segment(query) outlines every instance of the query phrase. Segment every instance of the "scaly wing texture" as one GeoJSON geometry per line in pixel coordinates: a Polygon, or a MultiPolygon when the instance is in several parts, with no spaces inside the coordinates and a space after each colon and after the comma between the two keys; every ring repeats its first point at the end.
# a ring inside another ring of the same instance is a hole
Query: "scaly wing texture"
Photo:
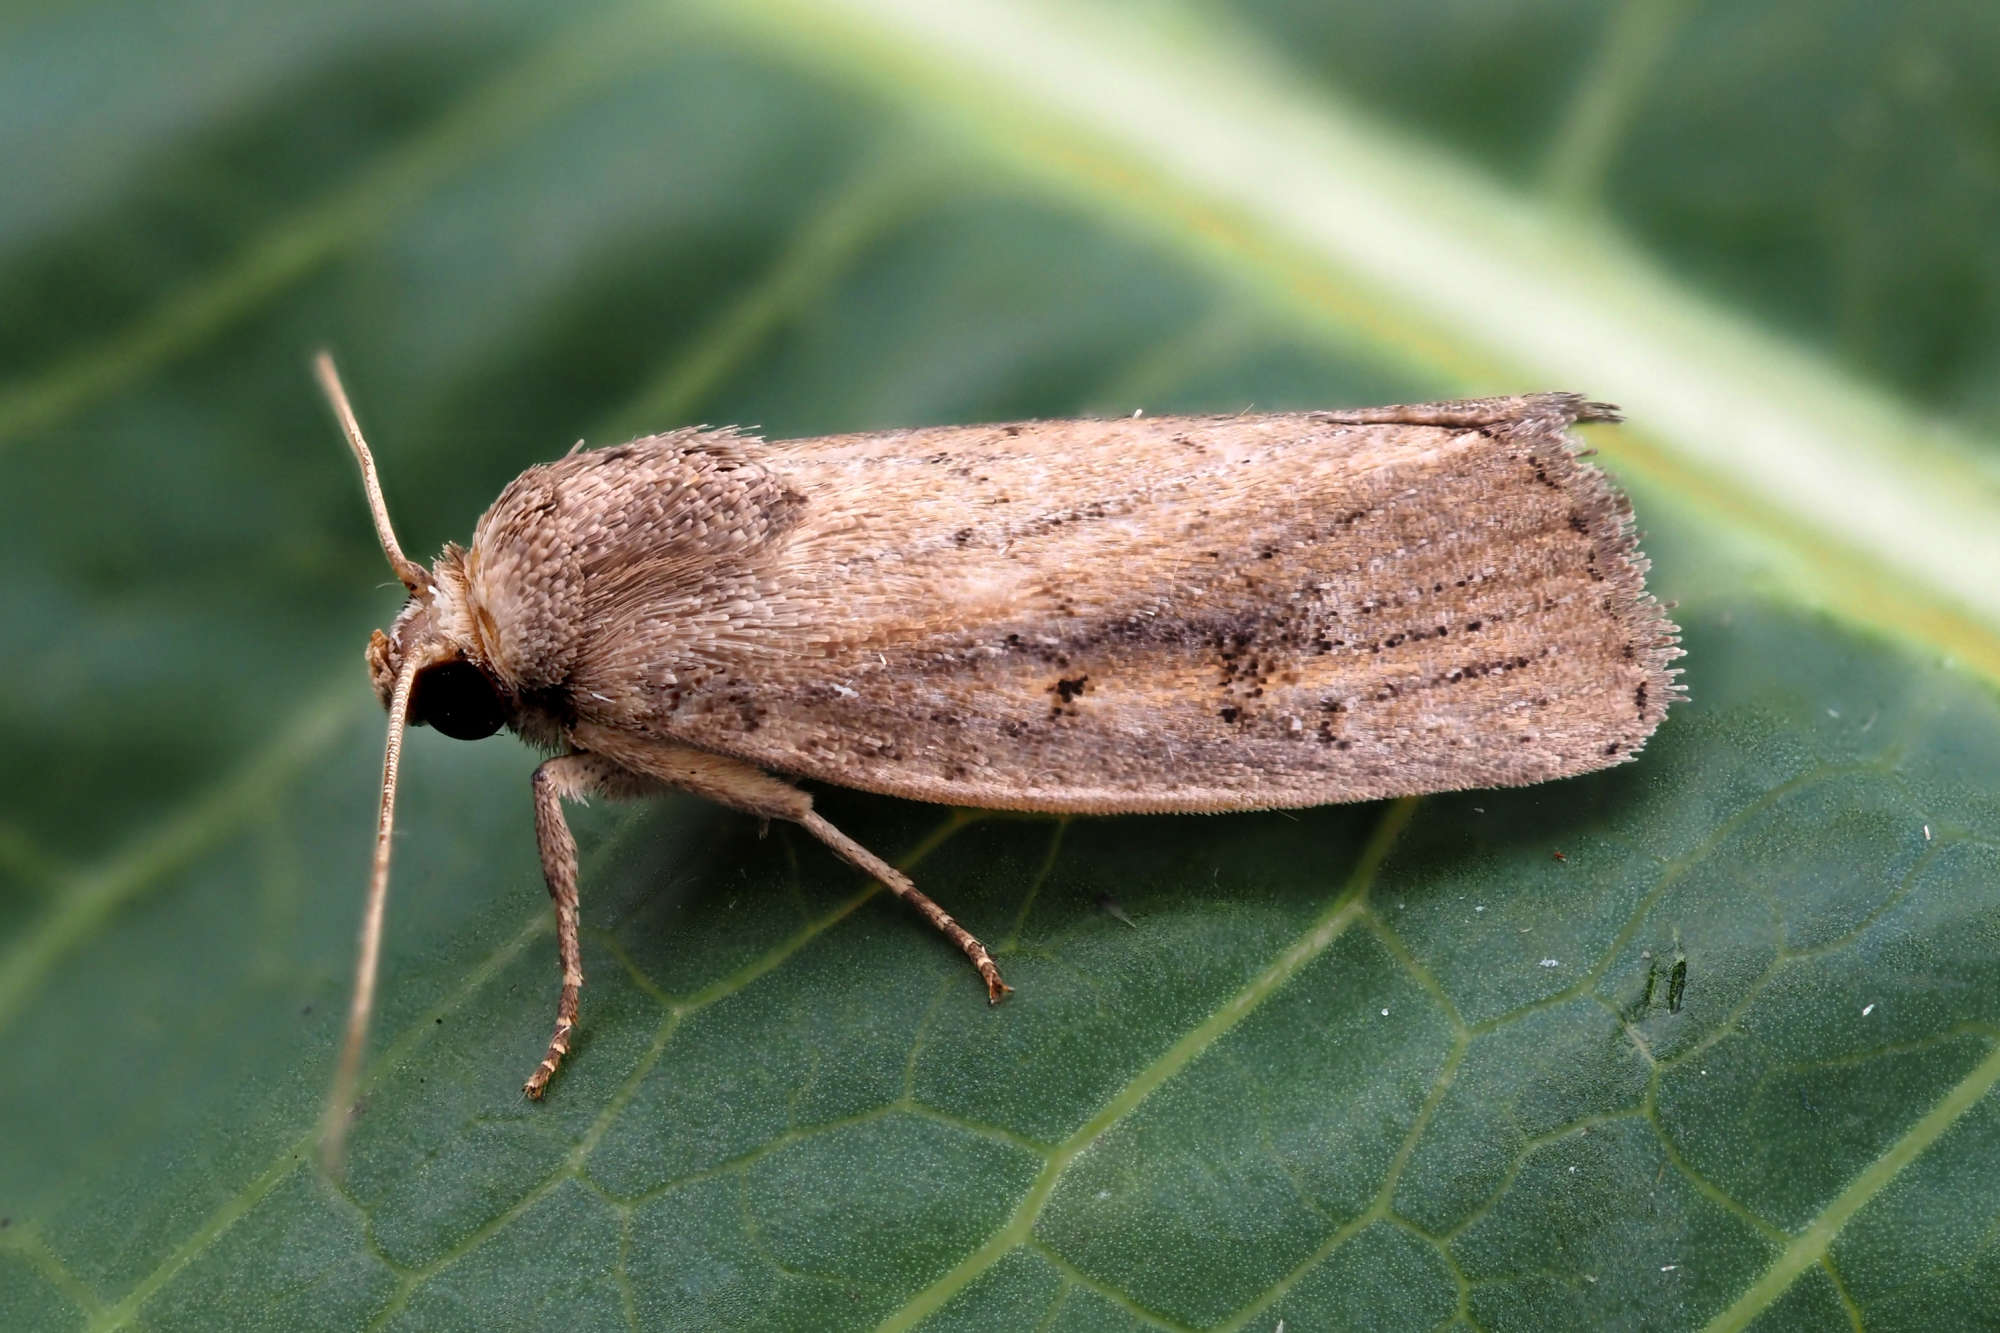
{"type": "Polygon", "coordinates": [[[480,519],[465,564],[476,634],[486,662],[523,701],[561,716],[578,681],[622,676],[616,688],[641,711],[650,711],[651,694],[631,694],[689,651],[712,654],[740,621],[751,638],[741,646],[754,657],[759,632],[755,606],[738,603],[755,584],[777,573],[770,548],[792,529],[805,502],[751,455],[760,444],[731,432],[688,429],[598,450],[576,451],[558,462],[531,468],[509,485],[480,519]]]}
{"type": "Polygon", "coordinates": [[[1564,429],[1590,406],[1563,395],[1363,412],[1053,422],[914,430],[765,444],[689,433],[626,445],[622,467],[644,485],[609,486],[604,450],[542,469],[545,513],[587,514],[598,565],[580,573],[592,636],[566,681],[575,715],[746,758],[781,771],[904,796],[981,806],[1083,810],[1217,810],[1321,803],[1551,779],[1630,759],[1673,698],[1674,630],[1646,592],[1625,503],[1573,450],[1564,429]]]}

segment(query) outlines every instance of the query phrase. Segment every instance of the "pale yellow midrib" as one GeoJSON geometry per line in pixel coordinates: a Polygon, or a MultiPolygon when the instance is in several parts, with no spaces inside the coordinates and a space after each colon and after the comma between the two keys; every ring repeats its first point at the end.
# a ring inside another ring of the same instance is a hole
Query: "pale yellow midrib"
{"type": "Polygon", "coordinates": [[[1525,382],[1579,388],[1620,402],[1676,464],[1732,486],[1776,517],[1774,532],[1804,531],[1892,570],[1921,595],[1963,610],[1991,637],[2000,623],[2000,470],[1970,442],[1887,396],[1858,387],[1825,361],[1692,294],[1590,216],[1572,216],[1498,186],[1461,161],[1404,137],[1318,91],[1303,92],[1282,72],[1211,30],[1172,32],[1108,6],[977,0],[936,7],[927,0],[735,0],[712,11],[752,44],[958,123],[996,156],[1052,178],[1079,197],[1141,216],[1166,197],[1280,241],[1284,254],[1257,256],[1310,320],[1326,320],[1308,293],[1331,282],[1368,293],[1384,315],[1368,332],[1412,337],[1411,358],[1437,367],[1439,346],[1462,353],[1463,365],[1507,366],[1525,382]]]}

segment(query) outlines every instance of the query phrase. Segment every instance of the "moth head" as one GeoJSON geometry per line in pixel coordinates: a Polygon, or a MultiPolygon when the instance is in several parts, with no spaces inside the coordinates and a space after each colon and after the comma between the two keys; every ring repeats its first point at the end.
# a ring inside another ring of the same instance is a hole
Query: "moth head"
{"type": "Polygon", "coordinates": [[[374,631],[366,653],[373,685],[385,709],[392,708],[396,681],[406,661],[418,661],[410,691],[407,719],[409,725],[428,726],[453,739],[476,740],[490,736],[508,723],[512,715],[505,693],[454,627],[464,618],[457,614],[457,598],[435,583],[410,597],[388,632],[374,631]]]}

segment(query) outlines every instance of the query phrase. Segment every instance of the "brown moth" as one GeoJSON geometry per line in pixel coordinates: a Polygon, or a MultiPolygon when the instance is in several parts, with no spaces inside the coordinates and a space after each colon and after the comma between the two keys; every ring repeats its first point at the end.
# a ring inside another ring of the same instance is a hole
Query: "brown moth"
{"type": "Polygon", "coordinates": [[[1563,394],[1287,414],[1054,421],[900,430],[770,443],[731,429],[689,428],[569,455],[521,474],[478,521],[469,549],[448,544],[428,570],[401,554],[370,456],[328,356],[316,369],[358,461],[381,546],[410,596],[388,633],[374,632],[366,656],[389,722],[373,868],[353,1005],[329,1127],[334,1141],[351,1098],[376,974],[401,738],[408,723],[471,740],[505,727],[552,755],[533,775],[536,833],[557,920],[562,982],[554,1033],[524,1092],[538,1098],[570,1046],[581,984],[576,847],[561,810],[565,799],[686,791],[767,819],[790,819],[913,906],[967,955],[995,1003],[1010,990],[982,944],[902,874],[825,822],[793,777],[965,806],[1088,813],[1256,810],[1538,782],[1632,760],[1677,695],[1677,631],[1645,587],[1627,502],[1576,451],[1568,426],[1617,419],[1612,407],[1563,394]]]}

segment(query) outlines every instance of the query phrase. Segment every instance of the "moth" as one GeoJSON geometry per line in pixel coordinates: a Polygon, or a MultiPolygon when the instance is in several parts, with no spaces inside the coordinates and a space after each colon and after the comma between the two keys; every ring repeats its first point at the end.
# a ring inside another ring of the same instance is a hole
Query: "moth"
{"type": "Polygon", "coordinates": [[[995,1003],[1010,990],[982,943],[901,873],[827,823],[795,778],[968,807],[1085,813],[1246,811],[1538,782],[1632,760],[1678,695],[1678,632],[1649,592],[1627,504],[1567,433],[1574,423],[1618,420],[1612,406],[1561,393],[1338,411],[1057,421],[898,430],[771,443],[734,429],[688,428],[570,454],[522,473],[478,520],[470,546],[447,545],[428,569],[402,554],[372,459],[329,356],[315,369],[359,465],[378,539],[408,598],[388,631],[372,634],[366,662],[389,717],[371,881],[333,1114],[350,1103],[376,980],[401,746],[408,724],[471,740],[506,728],[550,755],[531,780],[537,839],[556,918],[561,980],[553,1036],[523,1091],[539,1098],[571,1047],[582,984],[576,846],[562,812],[567,800],[684,791],[762,818],[790,820],[912,906],[964,953],[995,1003]]]}

